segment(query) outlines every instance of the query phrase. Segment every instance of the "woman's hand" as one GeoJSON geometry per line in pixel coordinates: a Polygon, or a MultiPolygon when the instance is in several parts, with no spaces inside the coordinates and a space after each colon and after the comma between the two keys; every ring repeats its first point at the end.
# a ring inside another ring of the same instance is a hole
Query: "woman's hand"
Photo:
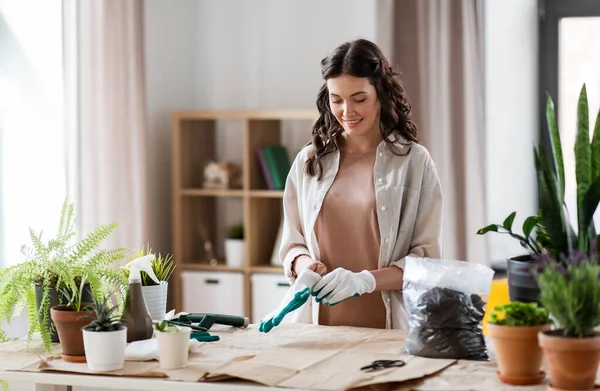
{"type": "Polygon", "coordinates": [[[293,270],[296,275],[300,275],[302,271],[307,269],[312,271],[322,276],[324,276],[327,272],[327,267],[321,262],[313,259],[306,255],[302,255],[295,259],[293,266],[293,270]]]}
{"type": "Polygon", "coordinates": [[[322,302],[327,305],[334,305],[351,297],[359,296],[366,293],[370,293],[374,291],[376,287],[376,280],[373,274],[366,270],[356,273],[342,268],[338,268],[333,271],[322,278],[313,288],[312,294],[316,297],[316,302],[322,302]]]}

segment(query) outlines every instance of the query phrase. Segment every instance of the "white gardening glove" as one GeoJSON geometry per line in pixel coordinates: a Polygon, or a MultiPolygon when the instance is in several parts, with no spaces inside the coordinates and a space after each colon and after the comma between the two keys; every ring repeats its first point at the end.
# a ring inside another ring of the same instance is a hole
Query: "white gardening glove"
{"type": "Polygon", "coordinates": [[[343,268],[338,268],[324,276],[314,285],[312,294],[316,297],[316,302],[322,302],[327,305],[334,305],[351,297],[359,296],[365,293],[370,293],[374,291],[376,287],[375,277],[369,271],[365,270],[355,273],[343,268]]]}
{"type": "Polygon", "coordinates": [[[259,332],[269,332],[273,327],[278,326],[287,314],[294,311],[304,305],[309,298],[313,287],[321,278],[319,274],[309,269],[304,269],[298,276],[295,281],[294,285],[292,285],[277,308],[264,318],[259,327],[259,332]]]}

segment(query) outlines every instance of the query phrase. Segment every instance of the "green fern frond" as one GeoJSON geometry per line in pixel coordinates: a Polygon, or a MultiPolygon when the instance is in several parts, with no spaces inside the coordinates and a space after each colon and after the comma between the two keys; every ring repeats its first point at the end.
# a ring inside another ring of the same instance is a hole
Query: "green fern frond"
{"type": "Polygon", "coordinates": [[[8,391],[9,389],[7,381],[3,380],[0,380],[0,384],[2,387],[3,391],[8,391]]]}
{"type": "Polygon", "coordinates": [[[94,250],[99,246],[101,242],[105,240],[119,225],[118,223],[112,223],[110,224],[105,224],[101,225],[94,230],[90,233],[79,243],[77,245],[74,253],[71,254],[71,259],[75,261],[85,258],[88,254],[94,250]]]}

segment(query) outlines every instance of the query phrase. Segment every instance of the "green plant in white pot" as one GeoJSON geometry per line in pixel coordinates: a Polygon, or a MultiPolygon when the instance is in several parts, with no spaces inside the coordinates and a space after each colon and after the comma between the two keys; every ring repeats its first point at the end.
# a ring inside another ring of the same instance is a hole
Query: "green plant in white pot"
{"type": "Polygon", "coordinates": [[[127,328],[125,327],[122,319],[118,312],[118,305],[111,305],[109,296],[104,296],[101,301],[94,297],[93,304],[85,309],[95,312],[95,318],[90,323],[83,327],[83,339],[87,364],[90,370],[94,371],[103,372],[119,370],[124,367],[126,342],[127,338],[127,328]]]}
{"type": "MultiPolygon", "coordinates": [[[[154,254],[154,258],[151,263],[153,271],[159,281],[158,285],[144,270],[140,272],[141,276],[142,292],[150,315],[153,321],[158,322],[163,320],[165,316],[168,294],[168,282],[176,267],[172,255],[168,254],[164,257],[160,254],[154,254]]],[[[148,246],[129,257],[128,262],[135,259],[148,255],[153,254],[152,249],[148,246]]],[[[127,279],[129,278],[129,270],[122,269],[127,279]]]]}
{"type": "Polygon", "coordinates": [[[178,369],[186,366],[188,362],[191,331],[191,327],[181,327],[169,324],[166,320],[155,324],[155,335],[157,340],[159,361],[161,368],[168,369],[178,369]]]}
{"type": "MultiPolygon", "coordinates": [[[[27,338],[29,342],[35,332],[40,332],[45,349],[50,353],[53,342],[58,342],[58,336],[50,315],[50,308],[60,304],[67,304],[68,300],[63,293],[65,289],[72,292],[78,292],[83,276],[87,276],[82,292],[82,302],[91,302],[91,297],[105,293],[115,292],[119,300],[124,301],[127,281],[121,272],[111,266],[124,259],[127,250],[123,248],[111,249],[98,249],[101,243],[118,227],[118,223],[102,224],[79,241],[74,240],[77,235],[75,228],[74,205],[65,200],[62,207],[56,236],[45,241],[41,232],[37,233],[30,229],[31,245],[23,246],[22,251],[26,260],[13,266],[0,270],[0,320],[9,324],[24,308],[28,311],[28,334],[27,338]]],[[[0,329],[0,341],[5,338],[4,332],[0,329]]]]}
{"type": "Polygon", "coordinates": [[[244,228],[242,223],[238,223],[229,227],[227,238],[225,241],[225,256],[227,265],[231,267],[242,267],[244,259],[244,228]]]}
{"type": "Polygon", "coordinates": [[[581,90],[577,110],[577,131],[574,150],[577,188],[577,211],[569,211],[564,200],[565,180],[560,134],[556,122],[553,102],[549,96],[547,100],[547,118],[555,170],[551,166],[550,161],[542,144],[535,155],[541,218],[551,244],[544,253],[536,256],[539,268],[536,275],[540,291],[540,302],[550,313],[558,326],[556,330],[540,332],[539,341],[547,360],[552,386],[561,389],[571,389],[584,390],[593,388],[600,359],[600,334],[594,330],[600,323],[600,272],[598,246],[598,237],[593,219],[594,214],[600,202],[600,111],[598,115],[592,139],[590,142],[587,94],[585,84],[581,90]],[[577,215],[577,231],[570,225],[569,212],[577,215]]]}

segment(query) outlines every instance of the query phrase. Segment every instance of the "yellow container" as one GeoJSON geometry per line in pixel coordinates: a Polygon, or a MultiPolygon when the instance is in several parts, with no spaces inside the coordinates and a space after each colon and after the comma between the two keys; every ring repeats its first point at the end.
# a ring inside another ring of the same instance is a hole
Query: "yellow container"
{"type": "Polygon", "coordinates": [[[500,305],[505,304],[510,302],[508,288],[508,282],[506,278],[502,279],[493,280],[489,297],[486,307],[486,312],[483,323],[483,327],[484,335],[488,336],[487,327],[487,323],[489,319],[491,313],[494,307],[500,305]]]}

